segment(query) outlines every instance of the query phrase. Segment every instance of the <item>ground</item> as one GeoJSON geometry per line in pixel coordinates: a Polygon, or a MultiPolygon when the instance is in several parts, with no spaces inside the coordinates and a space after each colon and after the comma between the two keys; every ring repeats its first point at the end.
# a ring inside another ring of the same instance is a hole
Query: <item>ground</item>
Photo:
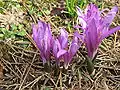
{"type": "MultiPolygon", "coordinates": [[[[4,0],[0,1],[0,90],[120,90],[120,31],[119,31],[102,41],[102,42],[98,50],[98,54],[94,64],[94,71],[91,75],[87,72],[86,67],[85,58],[83,54],[84,52],[86,55],[86,51],[84,51],[84,45],[82,48],[73,59],[73,61],[67,70],[66,70],[61,66],[60,68],[56,67],[54,61],[51,63],[50,67],[46,65],[44,67],[42,62],[40,59],[39,52],[32,38],[32,27],[31,27],[33,23],[37,23],[38,20],[42,20],[51,24],[52,32],[55,35],[59,34],[58,33],[60,28],[63,27],[68,31],[70,36],[74,31],[74,27],[73,29],[72,25],[75,25],[77,17],[75,16],[71,16],[67,13],[61,13],[61,10],[64,10],[66,8],[64,4],[66,2],[63,0],[59,1],[55,0],[17,0],[4,0]],[[62,4],[64,5],[59,5],[62,4]]],[[[95,0],[89,0],[91,1],[85,3],[81,7],[84,9],[88,3],[93,1],[95,3],[101,8],[99,9],[107,8],[111,8],[115,5],[119,6],[119,11],[120,9],[120,1],[114,0],[104,0],[99,1],[95,0]]],[[[112,24],[113,27],[116,26],[120,25],[120,11],[116,15],[115,19],[112,24]]]]}

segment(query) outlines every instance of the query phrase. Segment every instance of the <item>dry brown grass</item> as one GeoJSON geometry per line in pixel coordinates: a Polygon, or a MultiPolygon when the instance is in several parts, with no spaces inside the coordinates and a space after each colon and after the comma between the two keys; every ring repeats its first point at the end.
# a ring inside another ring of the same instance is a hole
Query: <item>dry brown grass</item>
{"type": "MultiPolygon", "coordinates": [[[[55,64],[54,61],[50,61],[52,62],[51,67],[47,67],[47,69],[43,66],[41,60],[40,62],[39,52],[35,47],[35,45],[29,33],[25,36],[29,41],[28,45],[29,44],[27,48],[24,48],[20,47],[20,43],[16,43],[8,40],[4,41],[0,41],[0,88],[3,90],[120,90],[120,31],[119,31],[115,33],[115,34],[104,40],[100,46],[99,50],[98,55],[95,61],[95,65],[94,74],[93,72],[90,76],[86,69],[85,58],[79,51],[68,70],[64,70],[62,67],[59,69],[55,68],[55,64]]],[[[57,27],[60,25],[60,26],[64,25],[65,26],[62,21],[63,19],[55,17],[48,16],[44,13],[44,17],[39,17],[39,18],[33,15],[28,17],[33,18],[33,22],[37,22],[37,19],[41,19],[51,23],[53,30],[54,33],[57,33],[56,29],[59,30],[57,27]]],[[[113,24],[113,26],[115,26],[120,25],[120,17],[119,12],[113,24]]],[[[109,1],[109,4],[113,5],[116,3],[110,3],[109,0],[105,2],[106,5],[109,1]]],[[[64,19],[69,22],[72,19],[64,19]]],[[[116,4],[119,6],[120,2],[116,4]]],[[[85,50],[80,50],[83,51],[85,50]]]]}

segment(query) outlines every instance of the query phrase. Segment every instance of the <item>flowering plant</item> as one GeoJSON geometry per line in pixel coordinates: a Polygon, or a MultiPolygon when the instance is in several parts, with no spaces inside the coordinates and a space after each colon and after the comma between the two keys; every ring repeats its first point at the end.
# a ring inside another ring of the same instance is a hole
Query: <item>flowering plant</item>
{"type": "Polygon", "coordinates": [[[36,44],[40,51],[40,55],[42,59],[44,65],[47,61],[51,60],[50,59],[50,52],[52,49],[53,39],[51,31],[50,25],[42,21],[38,21],[38,25],[34,25],[32,26],[33,32],[33,38],[36,44]]]}
{"type": "Polygon", "coordinates": [[[59,37],[57,37],[59,38],[55,40],[53,48],[53,53],[56,58],[58,65],[60,64],[60,59],[63,59],[64,61],[64,67],[67,69],[73,57],[74,56],[81,45],[83,43],[81,43],[76,35],[77,34],[74,34],[73,39],[70,45],[70,47],[68,47],[68,33],[63,29],[61,29],[60,33],[61,31],[61,33],[59,37]]]}
{"type": "Polygon", "coordinates": [[[34,25],[32,26],[33,32],[33,38],[36,44],[40,51],[40,55],[43,62],[43,64],[44,64],[51,59],[51,55],[53,55],[55,59],[58,66],[60,65],[60,61],[63,60],[64,64],[64,67],[67,69],[69,65],[72,60],[73,56],[75,55],[77,51],[80,47],[82,43],[85,43],[88,53],[88,56],[90,60],[88,60],[90,64],[91,62],[95,56],[96,55],[99,44],[101,43],[103,39],[107,37],[117,31],[120,30],[120,26],[118,26],[114,28],[110,29],[110,26],[118,10],[118,7],[116,6],[111,9],[105,16],[102,16],[102,12],[103,14],[104,10],[100,12],[97,6],[93,4],[89,4],[85,10],[84,14],[81,9],[78,7],[77,6],[77,11],[79,22],[81,25],[82,26],[77,25],[77,28],[81,28],[83,31],[84,32],[80,34],[77,32],[74,33],[72,41],[69,46],[69,43],[68,45],[69,40],[68,39],[68,35],[67,31],[64,30],[66,29],[61,29],[60,31],[60,35],[55,40],[52,35],[50,25],[42,21],[40,21],[39,20],[38,25],[34,25]]]}
{"type": "Polygon", "coordinates": [[[68,48],[68,35],[67,31],[66,31],[63,29],[60,30],[60,34],[61,33],[57,39],[54,39],[52,36],[51,30],[50,29],[50,25],[45,23],[46,22],[40,21],[39,20],[38,25],[34,25],[32,26],[33,32],[33,38],[36,44],[40,51],[40,55],[44,65],[46,62],[50,60],[50,53],[52,53],[54,55],[56,62],[59,67],[60,63],[60,60],[63,59],[65,68],[67,68],[68,67],[70,62],[71,62],[73,56],[74,56],[81,45],[79,42],[78,37],[77,37],[74,35],[72,42],[69,49],[68,48]]]}
{"type": "Polygon", "coordinates": [[[86,45],[88,52],[88,54],[89,58],[93,59],[94,58],[97,51],[98,47],[102,40],[115,32],[119,30],[120,30],[120,26],[118,26],[114,28],[110,29],[110,24],[111,26],[112,21],[114,18],[118,10],[118,8],[119,7],[115,6],[109,11],[107,15],[103,16],[102,17],[102,12],[104,12],[104,9],[103,11],[99,11],[98,7],[97,6],[93,4],[89,4],[85,10],[85,13],[83,13],[81,9],[78,6],[77,8],[77,12],[79,21],[81,25],[82,26],[77,26],[77,28],[81,28],[83,31],[84,41],[86,45]]]}

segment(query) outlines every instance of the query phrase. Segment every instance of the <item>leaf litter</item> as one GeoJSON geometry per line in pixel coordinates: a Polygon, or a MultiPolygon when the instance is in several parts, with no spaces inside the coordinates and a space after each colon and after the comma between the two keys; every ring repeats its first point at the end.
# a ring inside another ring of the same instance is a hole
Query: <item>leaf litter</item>
{"type": "MultiPolygon", "coordinates": [[[[87,53],[83,51],[85,50],[81,50],[74,59],[71,65],[68,69],[69,70],[64,70],[62,67],[58,70],[54,68],[54,61],[52,62],[53,66],[50,68],[53,69],[49,72],[45,71],[45,70],[41,61],[40,62],[39,54],[38,50],[33,46],[35,46],[34,42],[33,42],[30,34],[28,34],[23,38],[27,38],[29,43],[28,42],[26,47],[25,45],[25,49],[21,44],[22,43],[14,43],[14,41],[10,40],[9,39],[4,41],[2,39],[0,42],[0,88],[3,90],[119,90],[120,88],[120,39],[119,34],[120,36],[120,32],[119,31],[112,35],[103,41],[100,47],[97,58],[95,64],[95,69],[93,74],[91,75],[87,72],[86,67],[84,54],[80,52],[82,52],[87,53]]],[[[46,13],[44,17],[38,17],[33,14],[31,15],[25,15],[25,17],[33,20],[34,23],[37,19],[41,18],[41,19],[49,21],[53,26],[52,28],[56,30],[57,25],[59,25],[57,22],[56,17],[58,16],[49,19],[49,14],[47,17],[46,13]]],[[[23,18],[19,21],[15,20],[15,18],[8,24],[13,23],[17,24],[22,23],[24,22],[27,27],[25,27],[25,29],[28,33],[28,30],[31,26],[31,22],[26,24],[26,19],[25,22],[23,18]]],[[[0,14],[1,15],[0,20],[1,24],[0,25],[8,25],[6,23],[9,19],[11,15],[0,14]]],[[[119,12],[116,18],[115,22],[115,26],[120,25],[119,20],[119,12]]],[[[21,15],[17,15],[19,16],[12,14],[13,18],[15,16],[19,17],[21,15]]],[[[65,26],[61,19],[61,26],[65,26]]],[[[109,1],[104,2],[108,4],[109,1]]],[[[58,31],[54,31],[52,32],[56,32],[58,31]]],[[[44,3],[47,4],[47,3],[48,2],[44,3]]],[[[119,2],[118,5],[119,7],[119,2]]]]}

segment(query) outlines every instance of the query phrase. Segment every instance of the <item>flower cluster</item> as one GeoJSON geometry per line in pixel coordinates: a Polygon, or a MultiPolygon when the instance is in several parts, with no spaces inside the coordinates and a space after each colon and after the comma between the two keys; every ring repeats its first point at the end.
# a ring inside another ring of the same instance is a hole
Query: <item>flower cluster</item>
{"type": "Polygon", "coordinates": [[[65,69],[66,67],[67,69],[69,65],[72,60],[73,56],[75,55],[77,51],[80,47],[82,43],[85,43],[86,47],[88,51],[88,57],[91,59],[93,59],[97,51],[98,47],[102,40],[115,32],[119,30],[120,30],[120,26],[118,26],[114,28],[110,29],[110,26],[118,10],[118,7],[116,6],[111,9],[105,16],[102,16],[102,12],[103,14],[104,10],[100,12],[97,6],[93,4],[89,4],[85,10],[83,14],[82,10],[78,7],[77,6],[77,11],[79,22],[82,25],[77,25],[77,28],[81,28],[83,31],[84,32],[80,34],[77,32],[74,33],[72,40],[70,43],[70,45],[67,44],[69,43],[68,36],[68,32],[63,29],[60,30],[60,35],[56,38],[53,37],[55,36],[52,36],[50,25],[42,21],[40,21],[39,20],[38,25],[34,25],[32,26],[33,32],[33,38],[36,44],[40,51],[40,55],[43,62],[43,64],[44,64],[51,59],[51,55],[54,56],[54,60],[55,59],[58,66],[60,65],[60,61],[63,60],[65,69]]]}
{"type": "Polygon", "coordinates": [[[82,43],[78,38],[74,32],[74,35],[72,41],[69,47],[68,46],[68,33],[63,29],[61,29],[60,32],[61,33],[59,37],[57,37],[59,38],[54,41],[53,49],[53,53],[57,61],[58,66],[60,63],[60,59],[63,59],[64,61],[64,67],[67,68],[68,68],[70,61],[71,63],[72,58],[76,53],[77,51],[80,47],[82,43]]]}
{"type": "Polygon", "coordinates": [[[73,56],[74,56],[81,45],[81,42],[79,41],[77,35],[76,37],[74,33],[73,39],[70,45],[70,46],[69,48],[68,41],[68,35],[67,31],[66,31],[63,29],[60,30],[60,34],[56,40],[52,35],[50,27],[50,25],[42,21],[40,21],[39,20],[38,25],[34,25],[32,26],[33,32],[33,38],[36,44],[40,51],[40,55],[44,65],[48,60],[49,62],[52,54],[55,58],[56,62],[58,66],[60,65],[60,61],[63,60],[64,62],[64,67],[66,68],[68,67],[70,62],[71,62],[73,56]]]}
{"type": "Polygon", "coordinates": [[[83,40],[85,44],[88,51],[88,55],[90,59],[93,59],[94,58],[97,51],[98,47],[102,40],[115,32],[119,30],[120,30],[120,26],[118,26],[114,28],[110,29],[110,24],[111,26],[112,21],[114,18],[118,10],[118,8],[119,7],[115,6],[104,16],[101,14],[107,9],[100,11],[99,10],[97,6],[93,4],[89,4],[85,10],[83,14],[82,10],[78,7],[77,6],[77,11],[79,22],[81,25],[82,26],[77,25],[77,28],[81,28],[83,30],[83,34],[82,32],[83,36],[84,40],[83,40]]]}
{"type": "Polygon", "coordinates": [[[33,32],[33,38],[36,44],[40,51],[40,55],[43,62],[44,65],[47,61],[51,60],[50,59],[50,53],[53,43],[53,39],[51,31],[50,25],[43,22],[44,21],[40,21],[39,20],[38,25],[34,25],[32,26],[33,32]]]}

